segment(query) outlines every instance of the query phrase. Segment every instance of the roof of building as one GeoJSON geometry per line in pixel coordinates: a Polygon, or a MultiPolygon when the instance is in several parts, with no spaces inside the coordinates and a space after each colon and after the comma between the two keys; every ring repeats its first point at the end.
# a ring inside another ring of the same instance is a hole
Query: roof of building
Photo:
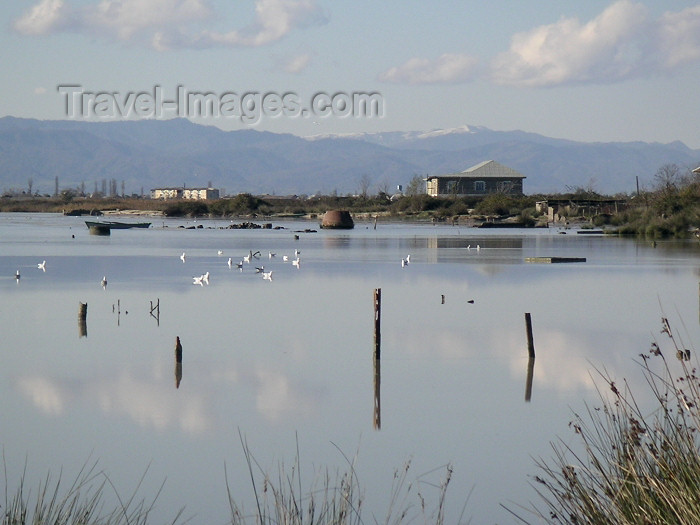
{"type": "Polygon", "coordinates": [[[527,178],[517,171],[512,169],[492,160],[487,160],[471,167],[461,172],[431,177],[458,177],[481,178],[527,178]]]}

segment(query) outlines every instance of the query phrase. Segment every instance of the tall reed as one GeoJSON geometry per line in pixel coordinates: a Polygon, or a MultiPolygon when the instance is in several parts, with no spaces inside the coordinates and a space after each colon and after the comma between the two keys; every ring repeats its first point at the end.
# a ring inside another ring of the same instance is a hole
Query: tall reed
{"type": "MultiPolygon", "coordinates": [[[[107,475],[102,471],[97,469],[97,463],[84,463],[72,482],[65,487],[62,472],[55,479],[49,472],[34,492],[25,486],[26,464],[17,488],[13,495],[9,493],[7,467],[4,455],[3,458],[5,482],[4,502],[0,524],[5,525],[146,525],[162,487],[162,485],[153,500],[138,499],[137,494],[145,477],[145,472],[134,491],[126,498],[121,497],[107,475]],[[106,507],[105,496],[112,490],[118,504],[106,507]]],[[[178,523],[184,509],[178,512],[171,523],[178,523]]]]}
{"type": "MultiPolygon", "coordinates": [[[[231,525],[356,525],[371,524],[398,525],[406,523],[419,523],[441,525],[447,523],[445,516],[445,499],[452,473],[452,466],[446,464],[444,477],[437,485],[437,501],[433,504],[427,502],[420,488],[434,471],[427,473],[413,481],[409,480],[410,461],[394,471],[392,487],[388,497],[386,514],[382,517],[372,516],[368,519],[363,507],[364,497],[355,468],[356,456],[351,460],[341,452],[347,464],[347,469],[330,472],[326,469],[313,474],[311,483],[305,490],[300,466],[298,444],[295,460],[290,469],[281,464],[277,473],[273,476],[259,465],[253,456],[245,438],[239,435],[247,463],[255,504],[253,511],[247,514],[235,500],[226,474],[226,484],[231,512],[231,525]]],[[[448,523],[461,524],[464,507],[458,521],[448,523]]]]}
{"type": "MultiPolygon", "coordinates": [[[[568,445],[563,439],[553,444],[554,456],[550,461],[539,460],[537,464],[541,474],[534,477],[534,485],[544,505],[544,509],[535,507],[526,510],[526,516],[534,515],[537,523],[568,524],[700,524],[700,442],[697,435],[700,424],[700,379],[691,361],[691,352],[684,344],[678,333],[673,331],[666,317],[661,320],[662,343],[654,340],[649,351],[640,355],[640,366],[649,389],[651,402],[632,392],[627,380],[619,384],[605,371],[597,370],[600,407],[587,406],[584,415],[575,414],[569,425],[578,438],[579,447],[568,445]],[[676,358],[667,358],[668,351],[676,358]]],[[[512,511],[522,522],[529,523],[525,516],[512,511]]]]}

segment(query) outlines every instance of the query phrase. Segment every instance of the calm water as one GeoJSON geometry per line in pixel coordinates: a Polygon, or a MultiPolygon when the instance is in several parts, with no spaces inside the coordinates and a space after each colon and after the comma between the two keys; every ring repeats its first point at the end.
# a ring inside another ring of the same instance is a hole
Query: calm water
{"type": "Polygon", "coordinates": [[[124,498],[148,470],[138,495],[149,500],[166,480],[153,515],[154,523],[165,523],[183,506],[192,523],[225,524],[229,516],[224,467],[236,501],[252,511],[254,500],[239,436],[245,437],[257,462],[274,477],[283,463],[289,471],[298,452],[306,488],[324,471],[347,470],[345,456],[356,459],[355,469],[365,496],[365,523],[383,522],[395,470],[412,461],[408,478],[431,503],[448,462],[455,468],[448,495],[448,522],[455,522],[470,492],[465,517],[477,523],[516,523],[499,504],[521,505],[537,499],[528,482],[537,471],[533,457],[551,457],[550,441],[576,442],[567,426],[573,411],[596,399],[591,367],[603,368],[643,390],[635,358],[659,337],[661,315],[666,315],[693,351],[700,340],[699,314],[700,246],[697,242],[649,242],[547,231],[491,231],[436,225],[359,224],[348,232],[293,233],[317,225],[309,222],[273,222],[274,230],[223,230],[228,221],[155,220],[151,229],[114,231],[110,237],[90,236],[82,219],[45,214],[0,214],[0,441],[6,461],[10,493],[15,490],[26,461],[28,483],[33,489],[49,470],[70,479],[86,461],[97,461],[124,498]],[[373,289],[382,289],[380,413],[376,415],[373,351],[373,289]],[[532,313],[536,353],[531,402],[525,402],[527,359],[524,312],[532,313]],[[586,263],[552,265],[524,263],[531,256],[587,257],[586,263]],[[228,256],[238,263],[251,249],[262,257],[240,270],[227,268],[228,256]],[[183,348],[182,377],[176,389],[174,347],[178,336],[183,348]],[[89,304],[85,336],[78,322],[78,302],[89,304]],[[301,251],[299,269],[282,260],[283,254],[293,260],[295,248],[301,251]],[[193,285],[193,277],[209,271],[209,285],[193,285]],[[273,271],[273,281],[263,280],[255,265],[273,271]],[[150,304],[160,300],[160,319],[149,314],[150,304]],[[403,269],[399,261],[409,253],[412,262],[403,269]],[[204,229],[186,230],[177,226],[203,224],[204,229]],[[46,272],[36,268],[45,259],[46,272]]]}

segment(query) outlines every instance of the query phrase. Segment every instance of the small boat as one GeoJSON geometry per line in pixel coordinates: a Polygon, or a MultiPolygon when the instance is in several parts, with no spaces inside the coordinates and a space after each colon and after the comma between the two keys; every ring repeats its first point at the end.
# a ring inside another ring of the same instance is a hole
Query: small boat
{"type": "Polygon", "coordinates": [[[85,223],[88,228],[103,229],[119,229],[142,228],[149,228],[151,224],[150,222],[139,222],[135,223],[129,222],[107,221],[87,221],[86,219],[85,223]]]}

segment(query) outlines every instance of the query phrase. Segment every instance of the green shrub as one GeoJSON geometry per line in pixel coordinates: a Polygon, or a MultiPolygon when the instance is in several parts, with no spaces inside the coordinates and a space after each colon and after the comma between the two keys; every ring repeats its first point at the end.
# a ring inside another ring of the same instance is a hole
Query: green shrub
{"type": "Polygon", "coordinates": [[[199,201],[178,201],[174,202],[168,203],[163,210],[163,214],[168,217],[181,217],[186,216],[190,217],[205,216],[209,214],[209,208],[206,203],[199,201]]]}

